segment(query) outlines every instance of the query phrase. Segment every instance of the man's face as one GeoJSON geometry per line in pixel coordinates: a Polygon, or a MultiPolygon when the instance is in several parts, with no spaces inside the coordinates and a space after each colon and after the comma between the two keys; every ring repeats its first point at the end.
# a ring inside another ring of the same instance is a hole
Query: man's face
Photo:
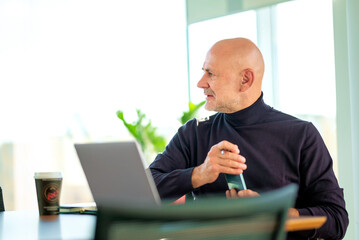
{"type": "Polygon", "coordinates": [[[240,81],[241,77],[235,62],[232,57],[218,51],[209,51],[206,57],[203,67],[204,74],[196,86],[203,89],[206,96],[206,100],[205,109],[218,112],[231,113],[237,111],[239,100],[239,95],[240,81]]]}

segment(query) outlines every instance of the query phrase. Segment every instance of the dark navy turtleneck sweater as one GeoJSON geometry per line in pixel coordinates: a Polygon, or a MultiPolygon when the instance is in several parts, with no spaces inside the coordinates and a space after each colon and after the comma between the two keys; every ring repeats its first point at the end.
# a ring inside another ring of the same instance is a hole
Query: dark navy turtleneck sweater
{"type": "Polygon", "coordinates": [[[248,188],[259,193],[282,187],[291,183],[298,183],[299,189],[295,206],[301,215],[327,216],[327,222],[319,229],[288,234],[288,239],[305,239],[314,238],[339,239],[344,236],[348,223],[348,215],[345,209],[345,204],[343,196],[343,190],[339,186],[332,169],[332,159],[319,133],[312,123],[304,121],[278,111],[265,104],[262,95],[254,104],[247,108],[231,114],[218,113],[203,121],[194,119],[189,121],[181,127],[167,146],[164,152],[158,155],[150,167],[161,198],[178,198],[191,192],[193,196],[198,197],[202,195],[216,193],[224,193],[228,188],[225,178],[223,174],[213,183],[194,189],[191,183],[191,176],[193,168],[203,163],[211,147],[224,139],[238,146],[241,153],[246,159],[247,168],[243,174],[248,188]]]}

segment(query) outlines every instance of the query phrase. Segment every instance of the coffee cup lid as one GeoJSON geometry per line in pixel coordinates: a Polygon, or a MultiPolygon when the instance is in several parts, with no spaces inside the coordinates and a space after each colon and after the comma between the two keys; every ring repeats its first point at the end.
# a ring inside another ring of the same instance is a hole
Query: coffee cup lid
{"type": "Polygon", "coordinates": [[[35,172],[34,177],[35,179],[44,178],[62,178],[62,176],[61,172],[35,172]]]}

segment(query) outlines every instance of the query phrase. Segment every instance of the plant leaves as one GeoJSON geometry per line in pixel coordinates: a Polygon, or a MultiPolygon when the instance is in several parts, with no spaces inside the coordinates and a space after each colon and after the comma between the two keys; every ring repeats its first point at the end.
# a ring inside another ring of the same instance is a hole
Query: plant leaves
{"type": "Polygon", "coordinates": [[[183,126],[183,124],[184,124],[191,119],[194,118],[197,112],[200,108],[201,107],[205,104],[205,101],[202,101],[201,103],[195,104],[191,102],[189,102],[188,106],[189,110],[184,112],[179,120],[183,126]]]}
{"type": "Polygon", "coordinates": [[[162,152],[164,149],[166,145],[166,140],[164,137],[157,134],[157,128],[156,128],[152,126],[152,122],[150,121],[145,125],[144,126],[144,121],[146,117],[146,116],[142,111],[137,109],[136,111],[137,115],[137,121],[131,124],[129,123],[125,120],[123,112],[119,110],[117,113],[118,118],[122,121],[124,125],[133,137],[138,141],[141,146],[141,147],[144,152],[148,150],[151,145],[156,152],[162,152]]]}

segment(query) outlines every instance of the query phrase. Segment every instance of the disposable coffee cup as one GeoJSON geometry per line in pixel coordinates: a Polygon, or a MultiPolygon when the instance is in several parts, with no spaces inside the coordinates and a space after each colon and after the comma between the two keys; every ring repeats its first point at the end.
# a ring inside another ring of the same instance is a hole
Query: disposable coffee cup
{"type": "Polygon", "coordinates": [[[62,181],[62,177],[61,172],[36,172],[34,175],[36,187],[38,205],[39,209],[39,215],[55,215],[59,214],[59,203],[61,191],[62,181]]]}

